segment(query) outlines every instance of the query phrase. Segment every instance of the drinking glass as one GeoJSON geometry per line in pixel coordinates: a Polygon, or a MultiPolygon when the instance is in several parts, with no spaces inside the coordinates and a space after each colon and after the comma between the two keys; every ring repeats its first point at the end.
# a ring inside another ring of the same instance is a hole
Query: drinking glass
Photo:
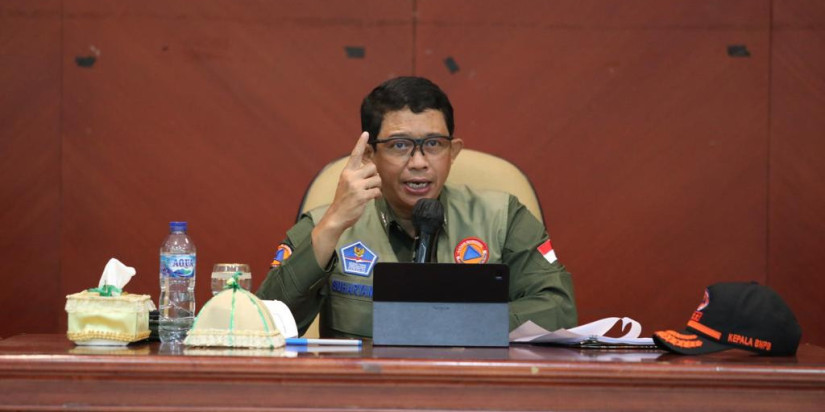
{"type": "Polygon", "coordinates": [[[217,263],[214,264],[211,276],[211,288],[213,296],[222,291],[224,288],[228,279],[232,278],[235,273],[240,272],[239,281],[239,285],[248,291],[251,289],[251,272],[248,264],[236,263],[217,263]]]}

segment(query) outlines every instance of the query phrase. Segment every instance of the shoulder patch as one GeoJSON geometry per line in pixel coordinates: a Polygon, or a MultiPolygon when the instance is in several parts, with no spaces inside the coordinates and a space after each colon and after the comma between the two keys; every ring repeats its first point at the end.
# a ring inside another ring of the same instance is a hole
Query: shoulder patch
{"type": "Polygon", "coordinates": [[[279,267],[285,260],[291,256],[292,250],[290,246],[286,244],[282,243],[276,248],[275,255],[273,259],[271,264],[271,268],[279,267]]]}
{"type": "Polygon", "coordinates": [[[489,249],[485,242],[476,237],[468,237],[459,242],[454,251],[454,258],[456,263],[482,264],[487,262],[489,258],[489,249]]]}
{"type": "Polygon", "coordinates": [[[361,276],[369,276],[375,263],[379,257],[373,252],[361,241],[358,241],[340,249],[340,255],[344,273],[361,276]]]}
{"type": "Polygon", "coordinates": [[[538,252],[550,263],[553,263],[557,261],[557,257],[554,250],[550,240],[549,239],[537,247],[538,252]]]}

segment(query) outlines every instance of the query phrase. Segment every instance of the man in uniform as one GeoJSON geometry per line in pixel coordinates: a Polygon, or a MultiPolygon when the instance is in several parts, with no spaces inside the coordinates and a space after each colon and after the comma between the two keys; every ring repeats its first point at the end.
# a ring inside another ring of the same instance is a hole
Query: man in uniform
{"type": "MultiPolygon", "coordinates": [[[[505,193],[444,185],[453,162],[463,147],[462,139],[454,137],[453,109],[447,97],[440,88],[427,79],[416,77],[400,77],[383,82],[364,99],[361,108],[361,121],[363,130],[340,176],[332,204],[305,213],[287,233],[287,238],[278,247],[271,271],[256,293],[263,299],[277,299],[288,305],[302,334],[321,311],[320,334],[325,337],[372,337],[372,268],[376,262],[411,262],[415,231],[412,222],[412,209],[420,198],[436,198],[444,205],[445,221],[437,242],[436,261],[463,263],[505,263],[510,268],[509,308],[511,330],[530,319],[548,330],[576,326],[577,320],[571,276],[556,259],[547,234],[540,222],[513,196],[505,193]]],[[[419,287],[437,288],[436,284],[419,287]]]]}

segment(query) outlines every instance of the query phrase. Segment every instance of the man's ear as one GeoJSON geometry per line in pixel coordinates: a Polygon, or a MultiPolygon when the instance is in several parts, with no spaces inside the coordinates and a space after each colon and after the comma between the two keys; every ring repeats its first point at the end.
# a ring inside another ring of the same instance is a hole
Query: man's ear
{"type": "Polygon", "coordinates": [[[463,140],[460,138],[455,138],[450,142],[451,144],[451,165],[453,161],[454,162],[460,151],[462,150],[463,146],[463,140]]]}

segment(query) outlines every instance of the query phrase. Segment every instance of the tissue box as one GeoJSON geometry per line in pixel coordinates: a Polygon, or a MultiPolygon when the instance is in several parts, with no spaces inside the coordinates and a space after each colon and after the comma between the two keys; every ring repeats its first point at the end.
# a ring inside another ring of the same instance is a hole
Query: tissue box
{"type": "Polygon", "coordinates": [[[65,309],[68,314],[68,325],[67,338],[79,345],[123,345],[148,338],[150,334],[149,323],[149,312],[156,308],[150,296],[125,293],[119,296],[101,296],[96,292],[84,291],[67,296],[65,309]]]}

